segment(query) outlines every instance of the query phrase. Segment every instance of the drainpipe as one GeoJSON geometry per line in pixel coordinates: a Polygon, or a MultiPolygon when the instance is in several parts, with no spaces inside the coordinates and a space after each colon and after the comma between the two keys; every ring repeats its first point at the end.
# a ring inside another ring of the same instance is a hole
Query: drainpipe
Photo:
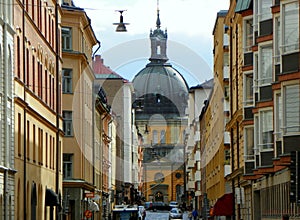
{"type": "Polygon", "coordinates": [[[97,48],[93,54],[92,56],[92,60],[94,60],[94,57],[96,53],[101,47],[101,43],[98,39],[97,41],[98,47],[97,48]]]}
{"type": "MultiPolygon", "coordinates": [[[[26,220],[27,220],[27,215],[26,217],[27,209],[27,191],[26,187],[27,179],[27,172],[26,168],[27,162],[26,164],[27,144],[26,138],[27,134],[27,128],[26,123],[27,119],[26,116],[27,112],[26,98],[26,93],[25,82],[24,84],[23,101],[25,102],[24,113],[23,111],[24,117],[23,126],[24,130],[23,143],[23,153],[24,151],[23,158],[23,219],[26,220]]],[[[25,1],[23,0],[22,3],[22,33],[23,39],[22,37],[23,49],[23,82],[25,78],[26,77],[25,56],[26,55],[25,50],[26,50],[25,43],[25,1]]]]}

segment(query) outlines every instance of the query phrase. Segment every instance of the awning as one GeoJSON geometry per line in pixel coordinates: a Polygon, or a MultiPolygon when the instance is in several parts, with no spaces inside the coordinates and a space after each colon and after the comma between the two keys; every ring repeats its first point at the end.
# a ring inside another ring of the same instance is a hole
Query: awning
{"type": "Polygon", "coordinates": [[[234,201],[233,193],[224,194],[224,195],[218,199],[213,208],[213,215],[218,216],[232,216],[233,214],[233,199],[234,201]]]}
{"type": "Polygon", "coordinates": [[[59,206],[59,200],[58,196],[54,191],[50,189],[46,189],[45,204],[47,206],[59,206]]]}
{"type": "Polygon", "coordinates": [[[252,2],[252,0],[238,0],[236,4],[235,12],[239,12],[244,11],[249,9],[252,2]]]}

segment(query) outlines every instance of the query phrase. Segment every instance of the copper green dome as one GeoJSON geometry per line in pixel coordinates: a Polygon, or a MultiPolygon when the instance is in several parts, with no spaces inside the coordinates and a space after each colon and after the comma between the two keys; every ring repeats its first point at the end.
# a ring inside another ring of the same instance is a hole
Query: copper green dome
{"type": "Polygon", "coordinates": [[[188,86],[182,75],[169,63],[167,63],[168,59],[166,54],[167,42],[167,32],[160,29],[159,13],[157,14],[156,30],[150,32],[151,48],[151,57],[149,58],[150,62],[134,77],[133,84],[135,92],[134,107],[140,107],[144,110],[137,114],[138,117],[147,117],[154,114],[161,114],[165,117],[179,117],[184,115],[187,106],[188,94],[188,86]]]}

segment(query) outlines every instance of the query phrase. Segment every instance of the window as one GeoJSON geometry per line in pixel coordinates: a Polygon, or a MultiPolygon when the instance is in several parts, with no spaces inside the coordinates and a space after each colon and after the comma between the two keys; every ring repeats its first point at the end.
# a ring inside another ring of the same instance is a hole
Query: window
{"type": "Polygon", "coordinates": [[[283,23],[282,21],[283,28],[282,26],[283,36],[283,43],[282,41],[283,47],[283,53],[287,53],[293,51],[298,50],[299,46],[299,12],[298,1],[296,2],[288,3],[283,5],[283,11],[282,9],[283,17],[282,15],[283,23]]]}
{"type": "Polygon", "coordinates": [[[250,19],[248,19],[244,21],[245,32],[244,33],[244,45],[243,43],[244,48],[244,52],[252,52],[253,38],[253,22],[252,18],[250,19]]]}
{"type": "Polygon", "coordinates": [[[70,111],[63,111],[63,130],[65,134],[65,136],[73,136],[72,121],[72,112],[70,111]]]}
{"type": "Polygon", "coordinates": [[[272,46],[265,46],[260,48],[260,68],[258,74],[258,82],[259,86],[260,86],[271,83],[272,81],[272,46]]]}
{"type": "Polygon", "coordinates": [[[156,130],[153,130],[153,144],[157,144],[158,142],[158,134],[156,130]]]}
{"type": "Polygon", "coordinates": [[[254,128],[253,126],[249,126],[244,128],[244,147],[245,159],[246,161],[250,160],[254,160],[254,128]]]}
{"type": "Polygon", "coordinates": [[[225,150],[224,153],[224,163],[225,165],[229,165],[230,163],[230,150],[225,150]]]}
{"type": "Polygon", "coordinates": [[[274,19],[275,24],[274,22],[274,30],[275,28],[274,33],[275,33],[274,36],[274,62],[275,64],[279,64],[280,62],[280,49],[281,35],[280,18],[279,16],[274,19]]]}
{"type": "Polygon", "coordinates": [[[272,18],[271,8],[272,4],[272,0],[259,0],[258,11],[259,21],[262,21],[267,20],[272,18]]]}
{"type": "Polygon", "coordinates": [[[73,158],[73,154],[63,154],[63,179],[68,179],[72,178],[73,174],[72,176],[73,158]]]}
{"type": "Polygon", "coordinates": [[[276,94],[275,95],[275,105],[274,103],[275,109],[275,122],[274,120],[275,126],[275,133],[274,131],[275,136],[275,140],[277,140],[281,139],[282,135],[282,126],[283,128],[282,119],[283,115],[282,108],[282,100],[281,95],[282,94],[278,93],[276,94]]]}
{"type": "Polygon", "coordinates": [[[72,69],[63,69],[62,71],[63,75],[62,73],[63,81],[63,93],[72,93],[72,69]]]}
{"type": "Polygon", "coordinates": [[[165,130],[161,130],[160,139],[161,144],[165,144],[166,142],[165,134],[165,130]]]}
{"type": "Polygon", "coordinates": [[[261,149],[268,149],[273,148],[273,113],[271,110],[267,110],[265,111],[261,111],[259,117],[260,122],[259,123],[259,129],[260,137],[259,141],[261,149]]]}
{"type": "Polygon", "coordinates": [[[285,134],[290,133],[296,132],[300,132],[300,96],[299,91],[300,93],[300,88],[299,84],[294,84],[296,85],[290,85],[284,86],[284,90],[283,88],[284,94],[283,98],[284,102],[284,128],[285,134]]]}
{"type": "Polygon", "coordinates": [[[62,49],[65,50],[72,50],[72,29],[68,27],[62,27],[62,49]]]}
{"type": "Polygon", "coordinates": [[[253,74],[252,72],[250,73],[245,73],[244,76],[244,105],[246,106],[253,105],[253,74]]]}
{"type": "Polygon", "coordinates": [[[259,92],[258,91],[258,80],[259,70],[258,70],[259,68],[258,53],[254,53],[254,64],[253,71],[254,77],[253,75],[254,79],[254,82],[253,80],[254,85],[253,88],[255,93],[259,92]]]}

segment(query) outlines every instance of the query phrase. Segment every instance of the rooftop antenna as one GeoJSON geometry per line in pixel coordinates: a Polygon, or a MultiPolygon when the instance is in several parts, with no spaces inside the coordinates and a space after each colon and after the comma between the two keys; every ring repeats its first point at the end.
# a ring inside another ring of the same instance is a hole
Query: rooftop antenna
{"type": "Polygon", "coordinates": [[[120,14],[120,22],[118,23],[113,23],[113,25],[117,25],[116,32],[127,32],[126,26],[124,26],[130,24],[128,23],[124,23],[123,19],[123,15],[122,15],[124,11],[128,11],[126,10],[115,10],[118,11],[120,14]]]}

